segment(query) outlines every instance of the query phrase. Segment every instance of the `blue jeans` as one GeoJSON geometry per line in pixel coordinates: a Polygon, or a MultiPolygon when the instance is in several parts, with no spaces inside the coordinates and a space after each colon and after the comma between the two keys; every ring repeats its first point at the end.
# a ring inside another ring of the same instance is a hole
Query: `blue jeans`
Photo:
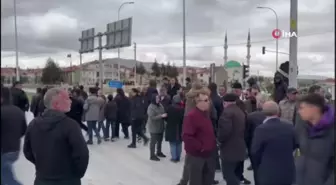
{"type": "Polygon", "coordinates": [[[180,160],[181,155],[182,151],[182,142],[178,141],[176,142],[169,142],[170,144],[170,149],[172,160],[180,160]]]}
{"type": "Polygon", "coordinates": [[[98,124],[98,130],[99,134],[102,129],[104,135],[105,131],[106,128],[104,124],[104,121],[99,121],[98,124]]]}
{"type": "Polygon", "coordinates": [[[111,128],[111,138],[114,138],[115,136],[116,122],[113,120],[106,120],[105,132],[104,133],[104,138],[106,138],[106,139],[110,137],[110,126],[111,128]]]}
{"type": "Polygon", "coordinates": [[[93,137],[93,133],[94,131],[96,135],[98,140],[100,140],[101,139],[100,134],[98,131],[97,126],[97,121],[87,121],[88,130],[89,142],[92,142],[93,137]]]}
{"type": "Polygon", "coordinates": [[[13,172],[13,163],[18,160],[19,156],[19,152],[17,151],[18,152],[13,152],[5,153],[1,155],[1,184],[4,185],[23,185],[19,182],[18,182],[13,172]]]}

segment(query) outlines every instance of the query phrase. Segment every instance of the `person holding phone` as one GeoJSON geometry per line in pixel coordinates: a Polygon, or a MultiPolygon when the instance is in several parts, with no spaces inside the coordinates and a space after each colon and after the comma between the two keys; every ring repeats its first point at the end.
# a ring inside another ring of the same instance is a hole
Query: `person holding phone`
{"type": "Polygon", "coordinates": [[[152,97],[151,102],[147,110],[148,118],[147,122],[148,128],[148,130],[150,134],[150,160],[156,161],[160,161],[159,157],[163,157],[162,158],[166,157],[162,152],[162,148],[163,134],[165,129],[165,125],[164,120],[167,116],[165,112],[164,108],[160,102],[160,98],[158,94],[154,94],[152,97]],[[155,151],[155,147],[156,149],[156,154],[155,151]]]}

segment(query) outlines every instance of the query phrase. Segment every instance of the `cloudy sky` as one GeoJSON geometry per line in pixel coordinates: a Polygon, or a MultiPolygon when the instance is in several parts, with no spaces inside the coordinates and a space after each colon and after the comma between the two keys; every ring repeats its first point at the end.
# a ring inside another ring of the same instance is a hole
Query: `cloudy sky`
{"type": "MultiPolygon", "coordinates": [[[[246,46],[247,33],[250,28],[252,41],[251,54],[251,70],[253,74],[258,72],[262,75],[269,75],[274,72],[275,64],[275,53],[260,54],[263,45],[269,50],[275,50],[275,41],[270,34],[275,27],[275,16],[271,11],[264,9],[256,9],[257,6],[265,6],[273,8],[279,16],[279,26],[281,30],[289,31],[289,22],[290,0],[237,0],[233,1],[217,0],[186,0],[187,65],[208,66],[212,61],[219,65],[223,64],[223,46],[225,31],[227,31],[229,47],[228,52],[229,60],[235,60],[245,63],[247,51],[246,46]]],[[[54,59],[62,66],[70,65],[66,56],[69,52],[73,55],[73,64],[79,64],[79,38],[82,30],[94,27],[98,31],[105,32],[106,24],[117,20],[117,12],[122,0],[33,0],[17,0],[17,5],[20,67],[43,67],[48,56],[54,59]]],[[[135,4],[124,6],[121,11],[121,18],[133,17],[133,42],[137,42],[138,49],[137,54],[138,60],[152,62],[156,57],[159,62],[171,61],[177,65],[182,65],[182,0],[134,0],[135,4]]],[[[334,76],[334,20],[334,0],[328,0],[318,1],[314,0],[299,1],[298,42],[298,59],[300,74],[313,75],[334,76]]],[[[1,0],[1,48],[2,66],[15,66],[13,4],[13,0],[1,0]]],[[[289,52],[289,39],[280,39],[279,44],[279,50],[285,53],[289,52]]],[[[133,58],[133,47],[121,49],[121,57],[128,58],[133,58]]],[[[83,62],[87,62],[98,58],[97,53],[83,54],[83,62]]],[[[103,58],[116,57],[116,51],[112,50],[103,51],[103,58]]],[[[280,62],[288,60],[288,55],[282,53],[279,57],[280,62]]]]}

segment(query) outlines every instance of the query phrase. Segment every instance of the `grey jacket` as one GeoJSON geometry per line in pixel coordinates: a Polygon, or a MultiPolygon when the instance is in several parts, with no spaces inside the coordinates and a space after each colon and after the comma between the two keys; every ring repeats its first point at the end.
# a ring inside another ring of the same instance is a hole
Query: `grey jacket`
{"type": "Polygon", "coordinates": [[[296,123],[295,128],[300,151],[300,156],[296,158],[296,181],[297,185],[334,185],[334,165],[335,161],[334,134],[335,114],[328,111],[326,111],[330,113],[324,115],[319,126],[322,128],[314,130],[309,124],[302,121],[296,123]]]}
{"type": "Polygon", "coordinates": [[[99,120],[97,121],[104,121],[105,119],[105,110],[106,102],[103,98],[103,102],[101,108],[100,107],[99,120]]]}
{"type": "Polygon", "coordinates": [[[165,129],[165,125],[163,117],[162,119],[160,115],[165,113],[164,107],[160,104],[159,106],[152,104],[150,104],[147,110],[148,119],[147,120],[147,124],[149,133],[155,133],[153,134],[163,133],[165,129]]]}
{"type": "Polygon", "coordinates": [[[105,103],[103,99],[94,95],[91,95],[85,100],[83,108],[85,113],[85,121],[99,121],[101,117],[101,109],[102,111],[104,107],[104,103],[105,103]]]}

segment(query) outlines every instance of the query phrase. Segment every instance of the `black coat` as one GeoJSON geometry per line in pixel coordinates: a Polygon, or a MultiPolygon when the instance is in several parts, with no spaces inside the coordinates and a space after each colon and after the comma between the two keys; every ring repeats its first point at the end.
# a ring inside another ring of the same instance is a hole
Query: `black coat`
{"type": "Polygon", "coordinates": [[[184,108],[179,106],[180,105],[172,105],[167,108],[167,115],[165,133],[165,137],[166,141],[171,142],[182,141],[182,127],[184,115],[184,108]]]}
{"type": "Polygon", "coordinates": [[[260,125],[262,124],[266,117],[264,113],[260,111],[255,111],[257,112],[253,112],[249,114],[248,113],[247,120],[247,126],[245,134],[245,137],[248,150],[250,150],[251,145],[253,136],[256,128],[260,125]]]}
{"type": "Polygon", "coordinates": [[[131,119],[133,120],[144,119],[145,117],[143,112],[145,108],[145,103],[142,97],[138,95],[135,96],[131,98],[130,97],[131,107],[131,119]]]}
{"type": "Polygon", "coordinates": [[[35,118],[36,117],[39,115],[38,106],[40,101],[43,97],[43,95],[39,93],[35,95],[32,98],[30,106],[30,110],[33,114],[35,118]]]}
{"type": "Polygon", "coordinates": [[[165,109],[166,111],[168,108],[171,104],[171,97],[168,95],[164,96],[160,96],[160,102],[165,109]]]}
{"type": "Polygon", "coordinates": [[[29,101],[27,96],[25,92],[21,89],[13,87],[12,89],[11,87],[12,101],[13,105],[17,106],[18,107],[23,111],[28,111],[29,109],[29,101]]]}
{"type": "Polygon", "coordinates": [[[218,121],[219,117],[220,117],[223,110],[223,104],[222,100],[219,96],[218,94],[214,93],[213,93],[210,95],[211,99],[213,105],[216,110],[216,112],[217,116],[216,114],[217,120],[215,121],[218,121]]]}
{"type": "Polygon", "coordinates": [[[82,116],[84,111],[83,110],[83,102],[80,100],[76,98],[70,97],[71,101],[72,101],[71,106],[71,107],[70,111],[66,113],[67,116],[73,119],[78,123],[82,123],[82,116]]]}
{"type": "Polygon", "coordinates": [[[217,134],[218,140],[220,144],[220,153],[221,157],[224,161],[233,162],[239,162],[244,160],[246,156],[246,149],[245,136],[244,138],[245,133],[245,129],[246,119],[245,115],[242,110],[237,105],[233,104],[231,106],[225,107],[218,122],[218,130],[217,134]]]}
{"type": "Polygon", "coordinates": [[[46,108],[44,104],[44,99],[41,97],[38,102],[37,109],[37,114],[38,116],[42,114],[46,108]]]}
{"type": "Polygon", "coordinates": [[[116,102],[113,99],[112,101],[108,101],[105,106],[104,109],[105,109],[104,111],[104,115],[107,120],[116,121],[117,119],[117,110],[118,110],[116,102]]]}
{"type": "Polygon", "coordinates": [[[88,165],[89,157],[89,151],[79,126],[74,120],[68,117],[63,113],[52,110],[46,110],[42,115],[32,120],[29,124],[24,141],[23,153],[26,158],[35,165],[36,173],[36,178],[41,179],[66,180],[82,178],[85,174],[88,165]]]}
{"type": "Polygon", "coordinates": [[[131,118],[131,105],[130,101],[128,97],[124,96],[117,95],[115,98],[115,102],[116,102],[118,108],[117,111],[117,122],[119,123],[130,124],[131,118]]]}
{"type": "Polygon", "coordinates": [[[13,105],[1,105],[1,153],[14,152],[16,152],[20,150],[20,144],[22,136],[25,134],[27,126],[26,119],[24,112],[19,108],[13,105]]]}
{"type": "Polygon", "coordinates": [[[295,137],[294,128],[292,124],[286,123],[282,121],[278,118],[271,118],[264,123],[258,126],[255,131],[252,142],[251,149],[252,166],[256,172],[257,180],[259,184],[292,184],[295,176],[295,168],[293,152],[295,148],[295,137]]]}
{"type": "Polygon", "coordinates": [[[176,83],[175,83],[173,87],[171,84],[169,84],[167,92],[170,97],[174,97],[174,96],[178,94],[176,93],[180,90],[181,86],[180,84],[176,83]]]}

